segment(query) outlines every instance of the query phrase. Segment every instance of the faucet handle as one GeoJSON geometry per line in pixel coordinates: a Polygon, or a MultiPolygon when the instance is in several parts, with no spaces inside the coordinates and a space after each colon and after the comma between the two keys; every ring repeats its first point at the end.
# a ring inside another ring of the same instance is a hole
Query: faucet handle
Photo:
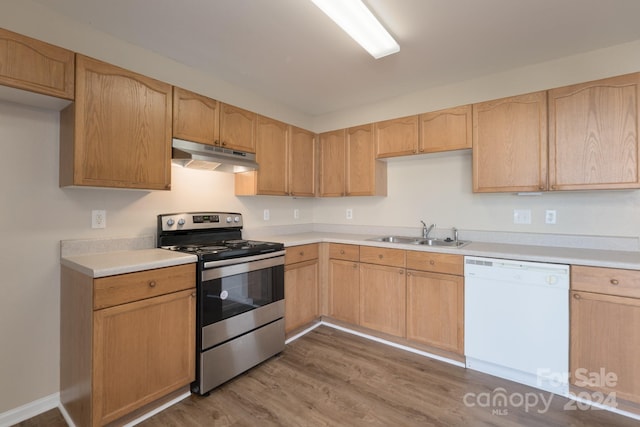
{"type": "Polygon", "coordinates": [[[452,229],[454,240],[455,241],[457,242],[458,240],[458,229],[456,227],[452,227],[452,229]]]}

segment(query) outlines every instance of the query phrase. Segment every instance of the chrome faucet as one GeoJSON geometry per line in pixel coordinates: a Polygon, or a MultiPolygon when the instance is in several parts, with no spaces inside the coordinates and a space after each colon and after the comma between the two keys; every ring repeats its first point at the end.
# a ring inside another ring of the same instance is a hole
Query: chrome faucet
{"type": "Polygon", "coordinates": [[[422,231],[423,238],[427,239],[428,237],[429,239],[429,233],[435,228],[436,224],[432,224],[429,226],[427,226],[425,222],[421,220],[420,222],[421,222],[423,226],[422,231]]]}

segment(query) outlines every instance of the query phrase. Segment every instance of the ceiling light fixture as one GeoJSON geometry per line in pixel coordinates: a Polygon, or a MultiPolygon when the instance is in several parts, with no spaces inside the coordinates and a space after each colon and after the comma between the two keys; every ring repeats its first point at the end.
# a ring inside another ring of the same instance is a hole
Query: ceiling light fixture
{"type": "Polygon", "coordinates": [[[317,6],[376,59],[398,52],[401,48],[398,44],[364,4],[361,0],[310,0],[317,6]]]}

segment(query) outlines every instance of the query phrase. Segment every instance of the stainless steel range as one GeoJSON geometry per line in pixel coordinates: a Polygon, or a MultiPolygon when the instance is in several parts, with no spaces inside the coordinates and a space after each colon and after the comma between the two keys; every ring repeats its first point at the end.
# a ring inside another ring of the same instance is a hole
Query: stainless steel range
{"type": "Polygon", "coordinates": [[[284,247],[282,243],[242,240],[242,214],[223,212],[197,212],[158,215],[158,247],[198,255],[197,270],[196,380],[191,387],[193,392],[203,394],[278,353],[284,349],[284,247]]]}

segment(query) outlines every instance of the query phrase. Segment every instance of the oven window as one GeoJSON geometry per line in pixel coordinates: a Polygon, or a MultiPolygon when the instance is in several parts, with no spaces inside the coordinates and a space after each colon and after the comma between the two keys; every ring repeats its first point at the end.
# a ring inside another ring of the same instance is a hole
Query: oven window
{"type": "Polygon", "coordinates": [[[284,278],[284,267],[280,265],[274,267],[228,276],[203,282],[202,286],[200,303],[202,307],[202,316],[203,326],[211,324],[274,302],[283,298],[284,278]]]}

